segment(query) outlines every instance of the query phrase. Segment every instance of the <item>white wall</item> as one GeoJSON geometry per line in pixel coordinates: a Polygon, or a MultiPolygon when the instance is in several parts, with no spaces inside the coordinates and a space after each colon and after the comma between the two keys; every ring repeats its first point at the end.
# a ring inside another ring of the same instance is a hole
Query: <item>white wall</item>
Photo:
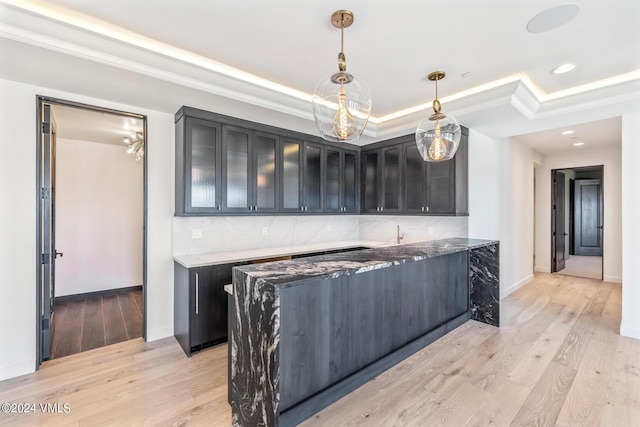
{"type": "Polygon", "coordinates": [[[638,309],[640,301],[640,270],[637,265],[640,260],[640,223],[637,216],[640,211],[640,192],[638,186],[640,182],[640,172],[638,168],[638,159],[640,159],[640,113],[622,115],[622,164],[621,169],[622,181],[621,185],[622,199],[622,226],[624,230],[622,237],[622,318],[620,330],[621,335],[640,339],[640,310],[638,309]]]}
{"type": "Polygon", "coordinates": [[[622,282],[622,258],[621,195],[621,151],[620,147],[590,149],[583,147],[576,147],[576,149],[552,155],[545,156],[543,163],[536,171],[536,271],[550,272],[551,266],[551,170],[587,166],[604,165],[603,185],[604,203],[603,276],[605,281],[622,282]]]}
{"type": "Polygon", "coordinates": [[[147,115],[148,132],[148,218],[147,339],[152,340],[173,335],[173,295],[172,222],[174,203],[174,136],[173,115],[50,89],[0,79],[0,201],[0,296],[0,380],[31,372],[35,369],[36,343],[36,154],[36,95],[42,95],[147,115]]]}
{"type": "Polygon", "coordinates": [[[143,161],[135,161],[135,155],[127,154],[125,146],[58,138],[56,153],[56,249],[65,255],[56,260],[56,297],[119,288],[142,285],[143,259],[143,161]]]}
{"type": "Polygon", "coordinates": [[[533,276],[533,265],[534,187],[533,176],[534,164],[538,159],[538,155],[526,145],[512,139],[493,139],[471,129],[469,139],[469,237],[476,238],[495,239],[500,241],[500,271],[501,297],[505,296],[532,280],[533,276]]]}

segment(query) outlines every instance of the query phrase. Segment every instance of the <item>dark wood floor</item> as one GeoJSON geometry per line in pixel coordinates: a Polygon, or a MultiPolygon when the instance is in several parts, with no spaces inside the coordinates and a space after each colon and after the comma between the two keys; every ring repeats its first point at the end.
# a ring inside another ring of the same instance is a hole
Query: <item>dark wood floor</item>
{"type": "Polygon", "coordinates": [[[53,359],[113,344],[142,336],[142,291],[136,291],[128,293],[60,303],[56,305],[53,320],[54,329],[51,353],[53,359]]]}

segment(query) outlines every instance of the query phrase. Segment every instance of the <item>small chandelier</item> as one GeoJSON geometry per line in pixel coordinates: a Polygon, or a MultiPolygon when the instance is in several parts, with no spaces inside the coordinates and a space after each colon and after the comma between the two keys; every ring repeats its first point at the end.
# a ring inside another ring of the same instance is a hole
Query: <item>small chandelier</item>
{"type": "Polygon", "coordinates": [[[144,137],[143,133],[139,132],[131,132],[130,136],[123,137],[123,141],[128,147],[126,151],[129,154],[135,154],[136,161],[138,161],[143,157],[144,153],[144,137]]]}
{"type": "Polygon", "coordinates": [[[445,71],[436,71],[428,74],[428,80],[436,82],[436,98],[433,102],[433,106],[434,114],[421,122],[418,126],[415,135],[416,143],[420,154],[425,161],[431,161],[435,162],[448,160],[454,157],[461,139],[461,129],[459,124],[455,118],[441,113],[441,106],[438,96],[438,81],[445,77],[445,71]]]}
{"type": "Polygon", "coordinates": [[[353,74],[346,72],[346,59],[344,53],[344,29],[352,24],[354,19],[352,11],[340,10],[332,14],[331,21],[333,26],[341,29],[341,50],[338,56],[338,72],[319,82],[312,97],[313,112],[315,121],[322,138],[326,140],[336,142],[355,141],[360,137],[368,121],[371,109],[371,95],[368,87],[361,79],[357,79],[353,74]]]}

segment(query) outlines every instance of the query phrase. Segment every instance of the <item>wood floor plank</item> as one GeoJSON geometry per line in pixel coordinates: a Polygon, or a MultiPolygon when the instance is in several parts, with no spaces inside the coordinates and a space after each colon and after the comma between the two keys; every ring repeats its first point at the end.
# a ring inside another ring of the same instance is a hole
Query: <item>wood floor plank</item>
{"type": "Polygon", "coordinates": [[[142,317],[137,305],[131,292],[124,294],[119,294],[118,297],[123,315],[124,319],[125,327],[128,339],[138,338],[142,336],[142,317]]]}
{"type": "Polygon", "coordinates": [[[71,301],[57,305],[54,320],[56,324],[55,332],[53,338],[52,358],[58,358],[77,353],[81,351],[82,345],[82,338],[84,322],[85,300],[81,301],[71,301]]]}
{"type": "Polygon", "coordinates": [[[138,290],[140,291],[133,291],[132,294],[136,303],[137,308],[140,315],[141,317],[143,314],[144,309],[143,302],[143,297],[142,290],[138,290]]]}
{"type": "Polygon", "coordinates": [[[124,341],[128,339],[125,327],[124,319],[117,295],[111,295],[102,297],[104,320],[105,340],[105,344],[109,345],[124,341]]]}
{"type": "Polygon", "coordinates": [[[576,374],[576,370],[557,362],[551,362],[549,366],[542,376],[525,401],[523,405],[512,422],[510,426],[553,426],[561,410],[576,374]]]}
{"type": "Polygon", "coordinates": [[[83,325],[81,351],[85,351],[104,346],[105,344],[104,319],[102,305],[102,298],[92,298],[85,301],[84,321],[83,325]]]}

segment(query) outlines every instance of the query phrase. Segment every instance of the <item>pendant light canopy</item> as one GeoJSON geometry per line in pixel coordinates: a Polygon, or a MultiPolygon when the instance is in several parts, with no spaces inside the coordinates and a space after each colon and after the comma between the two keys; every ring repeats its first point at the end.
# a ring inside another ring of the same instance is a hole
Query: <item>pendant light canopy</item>
{"type": "Polygon", "coordinates": [[[354,19],[352,12],[345,10],[339,10],[332,15],[331,20],[334,27],[341,28],[341,50],[338,56],[338,72],[319,82],[312,97],[313,112],[315,121],[322,138],[329,141],[338,142],[354,141],[360,137],[368,121],[371,109],[371,96],[368,86],[354,75],[346,72],[346,59],[344,53],[344,29],[352,24],[354,19]]]}
{"type": "Polygon", "coordinates": [[[433,102],[433,106],[434,114],[421,122],[418,126],[415,135],[416,143],[420,154],[425,161],[431,161],[435,162],[448,160],[454,157],[461,139],[461,129],[459,124],[456,119],[441,112],[441,106],[438,96],[438,81],[445,77],[445,71],[436,71],[428,74],[428,79],[436,82],[436,98],[433,102]]]}

